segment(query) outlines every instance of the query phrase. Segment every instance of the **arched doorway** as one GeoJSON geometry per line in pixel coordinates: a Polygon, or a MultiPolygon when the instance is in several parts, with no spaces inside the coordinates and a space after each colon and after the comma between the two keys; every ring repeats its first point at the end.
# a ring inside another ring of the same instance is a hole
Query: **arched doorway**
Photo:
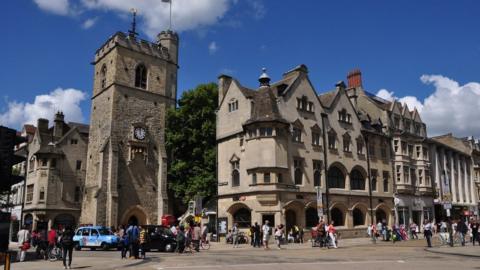
{"type": "Polygon", "coordinates": [[[237,224],[238,228],[249,228],[251,225],[251,212],[249,209],[245,208],[239,208],[233,215],[233,222],[237,224]]]}
{"type": "Polygon", "coordinates": [[[127,224],[130,225],[139,225],[138,220],[138,218],[134,215],[133,215],[129,217],[128,220],[127,224]]]}
{"type": "Polygon", "coordinates": [[[147,225],[149,221],[146,212],[141,206],[137,205],[131,207],[126,210],[122,216],[121,221],[121,225],[129,225],[133,224],[140,225],[147,225]]]}
{"type": "Polygon", "coordinates": [[[296,215],[295,211],[291,209],[287,209],[285,212],[286,228],[286,232],[289,232],[291,228],[295,225],[297,225],[296,215]]]}

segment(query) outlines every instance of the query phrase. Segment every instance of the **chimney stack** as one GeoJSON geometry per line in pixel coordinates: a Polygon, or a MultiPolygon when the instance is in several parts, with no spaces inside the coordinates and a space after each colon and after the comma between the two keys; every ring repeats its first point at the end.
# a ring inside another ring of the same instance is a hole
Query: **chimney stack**
{"type": "Polygon", "coordinates": [[[58,111],[55,115],[54,120],[54,137],[59,138],[61,138],[63,135],[64,116],[63,112],[58,111]]]}
{"type": "Polygon", "coordinates": [[[232,77],[223,74],[218,77],[218,106],[219,106],[228,89],[229,88],[232,81],[232,77]]]}
{"type": "Polygon", "coordinates": [[[349,72],[347,76],[348,84],[348,88],[353,88],[362,87],[362,82],[361,73],[360,69],[353,69],[353,70],[349,72]]]}
{"type": "Polygon", "coordinates": [[[48,131],[49,120],[48,119],[40,118],[37,121],[37,127],[39,131],[39,132],[43,133],[47,133],[48,131]]]}

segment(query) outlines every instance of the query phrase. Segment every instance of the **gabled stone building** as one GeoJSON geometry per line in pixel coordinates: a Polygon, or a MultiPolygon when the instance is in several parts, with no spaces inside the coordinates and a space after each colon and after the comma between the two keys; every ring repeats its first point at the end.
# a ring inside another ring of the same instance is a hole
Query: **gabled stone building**
{"type": "MultiPolygon", "coordinates": [[[[255,90],[246,88],[233,78],[223,75],[219,77],[219,106],[217,116],[219,219],[226,219],[229,228],[235,223],[244,228],[255,222],[262,223],[267,219],[274,225],[285,224],[288,229],[295,225],[306,227],[315,226],[318,220],[316,188],[318,187],[325,195],[327,178],[330,196],[328,202],[330,215],[345,237],[364,235],[373,213],[374,219],[384,219],[391,222],[393,205],[391,198],[392,194],[392,181],[378,181],[373,192],[374,199],[370,205],[369,196],[367,153],[364,132],[371,133],[372,138],[385,137],[382,133],[372,128],[368,119],[361,120],[343,83],[338,83],[336,89],[319,97],[309,80],[307,67],[303,65],[285,73],[280,81],[270,84],[270,79],[265,72],[259,77],[260,87],[255,90]],[[328,177],[325,177],[325,163],[328,169],[328,177]]],[[[374,162],[372,166],[382,175],[385,169],[374,162]]],[[[374,149],[376,154],[381,149],[374,149]]],[[[391,175],[389,170],[385,175],[391,175]]]]}
{"type": "Polygon", "coordinates": [[[63,113],[59,112],[55,115],[53,127],[49,127],[49,121],[45,119],[38,119],[37,127],[31,142],[27,146],[28,153],[25,198],[25,204],[23,214],[24,223],[32,226],[33,229],[45,229],[53,226],[78,224],[81,206],[83,185],[85,178],[85,170],[89,128],[88,125],[70,122],[65,124],[63,113]]]}
{"type": "Polygon", "coordinates": [[[360,70],[354,70],[347,75],[349,83],[348,95],[355,99],[358,113],[369,119],[372,126],[382,131],[383,137],[379,137],[378,141],[374,141],[369,145],[373,147],[378,146],[376,151],[381,150],[375,154],[371,154],[371,161],[379,161],[376,166],[382,166],[384,174],[383,180],[393,182],[393,190],[390,191],[390,195],[395,196],[396,207],[392,208],[395,213],[397,224],[408,226],[412,221],[421,225],[425,219],[433,220],[433,197],[432,184],[430,178],[429,150],[427,141],[426,126],[422,121],[418,112],[415,108],[411,111],[408,106],[396,101],[389,101],[379,98],[363,89],[360,70]],[[387,171],[393,172],[387,178],[387,171]]]}

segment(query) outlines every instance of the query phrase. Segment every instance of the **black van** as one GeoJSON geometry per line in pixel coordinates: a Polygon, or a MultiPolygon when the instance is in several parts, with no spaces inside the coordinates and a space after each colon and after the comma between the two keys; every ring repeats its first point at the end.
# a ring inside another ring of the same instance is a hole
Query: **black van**
{"type": "Polygon", "coordinates": [[[147,230],[147,242],[145,246],[146,251],[155,250],[166,252],[174,252],[176,248],[176,238],[173,234],[168,227],[163,226],[159,225],[145,225],[141,226],[147,230]]]}

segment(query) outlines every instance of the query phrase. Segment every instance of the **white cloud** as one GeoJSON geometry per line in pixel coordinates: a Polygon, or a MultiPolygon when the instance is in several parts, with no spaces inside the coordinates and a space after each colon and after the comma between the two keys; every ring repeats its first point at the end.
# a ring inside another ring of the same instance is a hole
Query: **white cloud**
{"type": "Polygon", "coordinates": [[[44,118],[52,120],[53,116],[56,111],[63,111],[64,114],[67,121],[81,122],[85,121],[85,117],[84,117],[80,107],[80,103],[87,98],[87,93],[71,88],[66,89],[58,88],[49,93],[36,96],[33,103],[12,101],[7,103],[7,110],[0,113],[0,125],[9,126],[15,128],[19,128],[24,124],[28,123],[32,124],[36,124],[38,118],[44,118]]]}
{"type": "MultiPolygon", "coordinates": [[[[60,15],[66,15],[84,13],[90,11],[109,11],[114,12],[125,18],[129,18],[130,9],[134,8],[137,9],[137,15],[139,18],[139,27],[151,38],[155,38],[158,33],[168,28],[169,24],[170,4],[159,0],[144,0],[140,1],[136,0],[34,0],[41,9],[60,15]]],[[[225,15],[231,4],[231,0],[172,0],[172,28],[177,31],[182,31],[200,28],[212,25],[216,23],[225,15]]]]}
{"type": "Polygon", "coordinates": [[[38,6],[39,8],[48,12],[49,12],[60,15],[68,15],[70,10],[70,5],[69,0],[34,0],[34,1],[38,6]]]}
{"type": "Polygon", "coordinates": [[[209,44],[208,49],[210,54],[212,55],[216,53],[219,48],[216,43],[217,42],[213,41],[209,44]]]}
{"type": "Polygon", "coordinates": [[[394,98],[394,93],[393,91],[391,92],[385,89],[381,89],[377,92],[376,96],[377,96],[388,101],[393,101],[395,97],[394,98]]]}
{"type": "Polygon", "coordinates": [[[82,23],[82,28],[84,29],[88,29],[94,26],[96,23],[98,19],[98,17],[93,17],[95,18],[90,18],[84,21],[83,25],[82,23]]]}
{"type": "MultiPolygon", "coordinates": [[[[435,86],[434,92],[422,101],[412,96],[408,96],[396,99],[407,105],[412,111],[415,106],[421,114],[422,119],[427,125],[429,136],[433,136],[451,132],[456,136],[471,136],[480,137],[480,118],[478,114],[480,107],[480,83],[476,82],[472,82],[462,85],[455,81],[447,77],[440,75],[422,75],[420,79],[425,84],[435,86]]],[[[394,98],[394,93],[384,89],[378,91],[377,96],[385,99],[394,98]]]]}

